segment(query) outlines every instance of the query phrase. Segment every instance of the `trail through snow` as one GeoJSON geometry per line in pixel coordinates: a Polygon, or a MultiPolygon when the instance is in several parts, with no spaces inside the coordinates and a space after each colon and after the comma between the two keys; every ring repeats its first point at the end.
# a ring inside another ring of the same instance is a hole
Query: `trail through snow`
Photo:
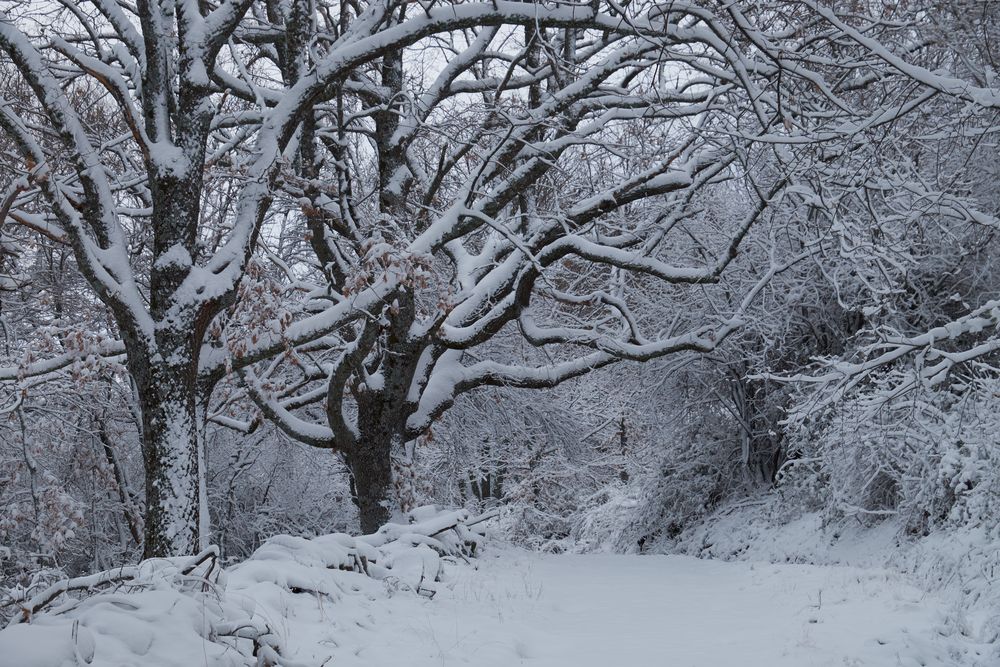
{"type": "Polygon", "coordinates": [[[932,666],[1000,664],[990,646],[976,645],[962,637],[951,621],[957,611],[887,572],[849,568],[711,561],[679,556],[543,555],[493,548],[478,561],[478,570],[458,566],[433,601],[401,593],[370,607],[367,628],[351,639],[358,643],[347,653],[338,650],[335,665],[371,665],[507,667],[511,665],[593,667],[635,666],[708,667],[932,666]]]}

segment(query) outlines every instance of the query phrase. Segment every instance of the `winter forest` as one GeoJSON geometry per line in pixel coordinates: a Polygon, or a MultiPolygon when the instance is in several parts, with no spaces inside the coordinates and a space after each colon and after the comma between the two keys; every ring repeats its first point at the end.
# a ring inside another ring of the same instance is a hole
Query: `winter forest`
{"type": "Polygon", "coordinates": [[[999,665],[1000,654],[1000,0],[0,0],[0,627],[0,667],[431,665],[646,666],[999,665]]]}

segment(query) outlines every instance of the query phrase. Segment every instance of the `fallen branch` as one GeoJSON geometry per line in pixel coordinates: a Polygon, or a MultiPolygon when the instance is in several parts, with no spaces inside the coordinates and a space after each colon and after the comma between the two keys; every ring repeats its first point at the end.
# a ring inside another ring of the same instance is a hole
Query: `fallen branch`
{"type": "Polygon", "coordinates": [[[8,627],[23,622],[30,622],[33,616],[43,609],[60,596],[70,591],[83,590],[92,591],[95,587],[111,584],[120,584],[137,579],[140,569],[136,566],[125,566],[119,568],[76,578],[59,581],[25,602],[15,600],[4,605],[17,604],[20,610],[20,614],[15,614],[8,623],[8,627]]]}

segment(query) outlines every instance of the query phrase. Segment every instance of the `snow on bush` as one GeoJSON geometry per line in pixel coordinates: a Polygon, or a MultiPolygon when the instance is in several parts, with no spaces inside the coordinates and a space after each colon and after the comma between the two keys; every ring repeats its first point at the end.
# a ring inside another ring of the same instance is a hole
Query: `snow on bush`
{"type": "MultiPolygon", "coordinates": [[[[897,384],[891,372],[840,403],[788,441],[792,457],[778,472],[775,488],[744,499],[732,498],[675,537],[654,542],[652,550],[726,559],[883,567],[910,574],[922,587],[951,595],[955,606],[952,621],[960,632],[992,642],[1000,632],[1000,531],[995,518],[1000,510],[1000,414],[996,409],[1000,380],[990,377],[956,379],[945,387],[923,390],[887,400],[883,388],[897,384]]],[[[662,526],[671,521],[669,512],[659,519],[662,526]]]]}
{"type": "Polygon", "coordinates": [[[740,477],[741,468],[733,449],[720,446],[705,447],[701,441],[693,438],[679,443],[666,443],[660,451],[647,457],[645,469],[634,475],[626,482],[611,484],[591,496],[576,514],[573,530],[577,550],[628,553],[645,551],[658,541],[671,539],[703,519],[721,499],[745,493],[744,481],[740,477]]]}
{"type": "MultiPolygon", "coordinates": [[[[1000,379],[959,380],[943,389],[918,391],[894,400],[886,400],[880,382],[839,405],[831,415],[799,434],[794,446],[797,456],[788,462],[778,475],[777,486],[792,505],[825,511],[831,519],[851,516],[868,523],[887,517],[897,517],[910,535],[926,535],[937,528],[995,527],[993,519],[1000,510],[1000,416],[994,403],[1000,392],[1000,379]]],[[[895,381],[890,376],[884,380],[890,387],[895,381]]]]}
{"type": "Polygon", "coordinates": [[[357,537],[334,533],[310,538],[281,535],[270,538],[245,561],[223,570],[215,546],[190,558],[155,559],[83,577],[59,581],[43,590],[26,589],[5,591],[8,626],[0,631],[0,654],[5,664],[39,667],[113,666],[147,664],[165,667],[207,664],[223,667],[320,665],[335,657],[342,642],[349,642],[351,633],[365,626],[369,602],[402,590],[433,598],[447,559],[474,557],[484,536],[479,528],[486,517],[472,518],[467,511],[441,511],[429,505],[409,512],[406,523],[389,523],[374,534],[357,537]]]}

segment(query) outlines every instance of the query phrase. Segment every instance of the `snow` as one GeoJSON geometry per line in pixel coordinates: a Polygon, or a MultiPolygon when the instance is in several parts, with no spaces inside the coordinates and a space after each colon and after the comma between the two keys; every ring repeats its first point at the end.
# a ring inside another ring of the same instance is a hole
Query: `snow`
{"type": "Polygon", "coordinates": [[[186,248],[181,243],[176,243],[169,248],[158,257],[154,263],[154,267],[161,270],[167,269],[171,267],[185,268],[189,268],[193,266],[192,258],[186,248]]]}
{"type": "Polygon", "coordinates": [[[991,526],[954,526],[919,537],[910,536],[899,518],[868,524],[850,516],[835,520],[822,512],[791,509],[780,497],[772,496],[726,505],[674,540],[664,540],[651,548],[708,558],[757,562],[777,562],[849,567],[865,571],[888,570],[898,573],[920,589],[930,592],[949,613],[949,620],[961,633],[984,643],[995,642],[1000,635],[1000,579],[995,575],[1000,569],[1000,543],[991,526]]]}
{"type": "Polygon", "coordinates": [[[411,667],[534,665],[540,667],[629,665],[803,667],[884,665],[962,667],[997,665],[995,647],[964,635],[959,610],[885,569],[707,560],[681,555],[537,554],[504,544],[490,544],[470,560],[468,513],[421,508],[410,513],[407,523],[389,524],[375,534],[357,538],[340,534],[309,538],[289,536],[272,537],[246,561],[219,573],[210,551],[195,559],[151,560],[126,575],[119,587],[79,599],[63,599],[30,620],[0,630],[0,664],[52,667],[86,664],[102,667],[141,665],[258,665],[250,640],[256,637],[262,664],[317,666],[405,665],[411,667]]]}
{"type": "Polygon", "coordinates": [[[213,547],[192,558],[150,559],[135,567],[120,568],[58,583],[28,599],[18,599],[10,625],[0,632],[0,666],[60,667],[81,664],[105,667],[145,664],[161,667],[200,665],[238,666],[265,665],[319,665],[343,652],[339,647],[352,643],[359,629],[368,626],[371,608],[395,593],[433,597],[442,571],[442,554],[462,559],[474,553],[481,538],[470,526],[477,524],[465,510],[445,512],[429,507],[411,511],[404,524],[385,526],[377,533],[359,538],[338,534],[308,538],[283,535],[268,539],[248,560],[220,572],[217,550],[213,547]]]}
{"type": "Polygon", "coordinates": [[[864,665],[992,665],[988,647],[960,638],[948,624],[949,608],[886,570],[712,561],[685,556],[535,554],[503,547],[478,560],[479,569],[463,567],[433,600],[399,595],[371,609],[372,619],[358,652],[337,656],[338,665],[404,665],[414,667],[476,664],[481,667],[516,665],[595,667],[634,665],[781,667],[864,665]]]}
{"type": "Polygon", "coordinates": [[[55,667],[76,667],[78,655],[83,665],[91,662],[94,656],[93,637],[87,629],[78,630],[76,637],[73,636],[73,627],[67,626],[60,632],[51,632],[49,628],[33,625],[16,625],[6,630],[0,644],[0,654],[5,665],[26,665],[43,664],[55,667]]]}

